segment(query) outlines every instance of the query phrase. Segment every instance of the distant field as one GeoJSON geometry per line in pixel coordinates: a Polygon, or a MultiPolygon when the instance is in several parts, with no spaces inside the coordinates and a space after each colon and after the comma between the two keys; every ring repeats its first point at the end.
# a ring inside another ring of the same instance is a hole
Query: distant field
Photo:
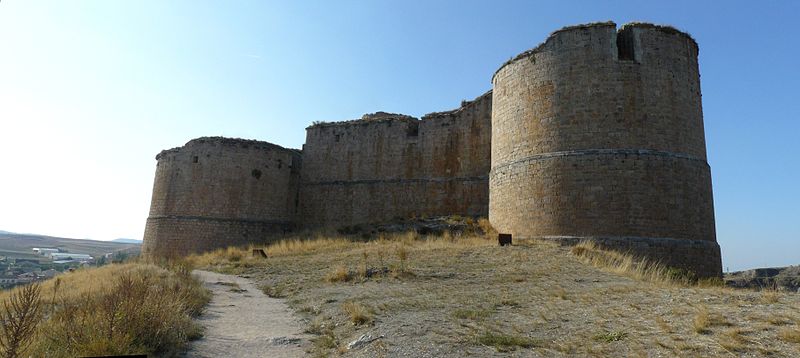
{"type": "MultiPolygon", "coordinates": [[[[3,256],[15,258],[26,258],[35,259],[42,258],[39,256],[35,256],[32,252],[24,251],[17,251],[0,249],[0,256],[3,256]]],[[[1,243],[0,246],[2,246],[1,243]]]]}
{"type": "Polygon", "coordinates": [[[37,247],[58,248],[63,251],[73,253],[82,253],[97,256],[107,253],[123,251],[132,254],[137,254],[140,250],[141,245],[137,244],[90,240],[64,238],[36,235],[0,232],[0,256],[6,256],[16,258],[34,258],[32,248],[37,247]]]}

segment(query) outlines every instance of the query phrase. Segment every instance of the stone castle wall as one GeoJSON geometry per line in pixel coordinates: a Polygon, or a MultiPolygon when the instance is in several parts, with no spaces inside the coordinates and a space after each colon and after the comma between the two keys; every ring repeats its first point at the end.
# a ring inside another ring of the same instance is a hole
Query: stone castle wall
{"type": "Polygon", "coordinates": [[[294,229],[297,215],[297,197],[301,159],[298,151],[284,148],[265,142],[215,137],[193,139],[183,147],[162,151],[156,158],[158,162],[156,172],[150,211],[145,230],[143,252],[169,256],[203,251],[226,246],[264,241],[271,235],[294,229]]]}
{"type": "Polygon", "coordinates": [[[499,69],[493,79],[492,167],[490,177],[490,221],[497,230],[525,238],[592,238],[606,246],[623,248],[665,263],[698,271],[704,276],[718,276],[721,272],[719,248],[716,243],[710,170],[706,160],[696,43],[687,35],[670,28],[641,24],[626,25],[619,32],[612,22],[563,29],[553,34],[540,46],[517,57],[499,69]]]}
{"type": "Polygon", "coordinates": [[[304,168],[302,173],[300,201],[301,223],[305,227],[343,226],[421,216],[458,214],[472,216],[484,216],[488,214],[488,174],[490,162],[491,110],[491,92],[465,104],[457,110],[426,115],[420,120],[407,116],[384,113],[377,113],[356,121],[318,124],[307,128],[307,139],[303,149],[304,168]]]}
{"type": "Polygon", "coordinates": [[[416,217],[440,215],[488,216],[496,230],[522,238],[553,239],[569,244],[589,239],[604,247],[626,251],[707,276],[721,275],[720,247],[716,244],[710,170],[706,157],[696,42],[690,36],[673,28],[646,24],[628,24],[618,30],[612,22],[568,27],[555,32],[539,46],[523,53],[501,66],[492,78],[493,90],[452,111],[429,114],[420,118],[379,112],[354,121],[315,124],[307,128],[307,138],[302,153],[263,142],[204,137],[159,155],[150,216],[146,226],[144,252],[164,255],[261,241],[294,228],[338,227],[416,217]]]}

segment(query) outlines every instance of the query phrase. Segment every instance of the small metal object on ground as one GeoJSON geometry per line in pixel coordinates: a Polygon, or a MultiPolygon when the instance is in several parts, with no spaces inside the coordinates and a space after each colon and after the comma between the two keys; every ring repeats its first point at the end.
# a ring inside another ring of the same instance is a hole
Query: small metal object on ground
{"type": "Polygon", "coordinates": [[[257,257],[259,256],[263,258],[267,258],[268,257],[266,253],[263,249],[253,249],[252,252],[252,256],[257,257]]]}
{"type": "Polygon", "coordinates": [[[501,246],[512,245],[512,234],[504,234],[500,233],[502,234],[498,234],[498,239],[500,247],[501,246]]]}

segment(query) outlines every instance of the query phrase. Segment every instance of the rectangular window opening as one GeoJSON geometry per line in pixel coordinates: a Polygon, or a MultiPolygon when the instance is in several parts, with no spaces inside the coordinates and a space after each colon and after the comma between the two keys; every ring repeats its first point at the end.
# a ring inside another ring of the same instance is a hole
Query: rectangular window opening
{"type": "Polygon", "coordinates": [[[635,61],[635,47],[634,34],[631,28],[625,29],[617,33],[617,39],[618,59],[628,61],[635,61]]]}

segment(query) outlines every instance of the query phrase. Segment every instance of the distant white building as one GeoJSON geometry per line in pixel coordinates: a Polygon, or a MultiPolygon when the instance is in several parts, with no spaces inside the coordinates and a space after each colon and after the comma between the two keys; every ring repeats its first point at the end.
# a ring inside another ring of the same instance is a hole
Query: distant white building
{"type": "Polygon", "coordinates": [[[55,248],[34,248],[32,249],[35,254],[43,256],[47,256],[52,253],[59,253],[60,251],[59,249],[55,248]]]}

